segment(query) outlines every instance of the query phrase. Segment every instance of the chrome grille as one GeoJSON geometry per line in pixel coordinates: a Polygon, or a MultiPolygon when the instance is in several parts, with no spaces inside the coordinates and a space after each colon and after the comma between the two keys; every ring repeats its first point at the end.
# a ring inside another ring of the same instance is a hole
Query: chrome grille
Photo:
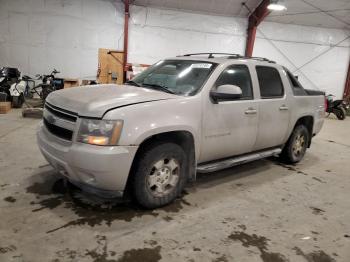
{"type": "Polygon", "coordinates": [[[48,131],[54,135],[63,139],[71,141],[72,139],[76,124],[77,119],[78,117],[76,113],[65,110],[52,105],[48,103],[45,103],[43,114],[44,124],[48,131]]]}
{"type": "Polygon", "coordinates": [[[64,109],[59,108],[50,104],[46,102],[45,105],[45,109],[46,109],[55,115],[64,119],[68,120],[72,122],[76,122],[77,118],[77,113],[72,112],[64,109]]]}

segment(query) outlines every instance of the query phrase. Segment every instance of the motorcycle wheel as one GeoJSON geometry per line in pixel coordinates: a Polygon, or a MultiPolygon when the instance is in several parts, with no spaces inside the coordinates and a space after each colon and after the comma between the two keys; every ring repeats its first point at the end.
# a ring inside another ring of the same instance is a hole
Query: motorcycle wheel
{"type": "Polygon", "coordinates": [[[334,112],[336,116],[339,120],[344,120],[346,117],[346,112],[344,108],[342,107],[338,107],[340,108],[334,109],[334,112]]]}
{"type": "Polygon", "coordinates": [[[45,102],[47,96],[52,92],[55,90],[51,87],[46,87],[48,88],[44,88],[42,92],[42,98],[45,102]]]}
{"type": "Polygon", "coordinates": [[[20,96],[16,96],[12,97],[12,107],[15,108],[21,108],[23,104],[24,100],[24,97],[22,93],[20,96]]]}

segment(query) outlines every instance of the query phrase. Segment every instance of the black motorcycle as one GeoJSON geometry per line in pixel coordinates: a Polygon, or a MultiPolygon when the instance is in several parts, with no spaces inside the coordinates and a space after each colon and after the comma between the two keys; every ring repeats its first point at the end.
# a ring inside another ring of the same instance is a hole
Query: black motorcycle
{"type": "Polygon", "coordinates": [[[346,111],[347,105],[345,101],[343,100],[333,100],[334,95],[331,94],[326,96],[327,105],[327,109],[326,112],[328,113],[327,117],[332,113],[336,115],[336,117],[340,120],[344,120],[346,117],[346,111]]]}
{"type": "MultiPolygon", "coordinates": [[[[55,75],[61,73],[55,69],[48,75],[36,75],[36,80],[40,80],[42,82],[32,88],[27,92],[27,96],[31,98],[35,94],[37,94],[44,102],[49,93],[50,93],[56,90],[63,88],[63,79],[57,78],[56,79],[55,75]]],[[[34,80],[28,77],[27,76],[26,81],[34,80]]]]}

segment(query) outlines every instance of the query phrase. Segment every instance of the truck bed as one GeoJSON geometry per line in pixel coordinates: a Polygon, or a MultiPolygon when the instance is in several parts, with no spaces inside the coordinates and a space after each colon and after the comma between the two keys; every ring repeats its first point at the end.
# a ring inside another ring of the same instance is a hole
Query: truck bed
{"type": "Polygon", "coordinates": [[[304,89],[309,96],[316,96],[323,95],[324,97],[325,93],[325,92],[319,90],[305,89],[304,89]]]}

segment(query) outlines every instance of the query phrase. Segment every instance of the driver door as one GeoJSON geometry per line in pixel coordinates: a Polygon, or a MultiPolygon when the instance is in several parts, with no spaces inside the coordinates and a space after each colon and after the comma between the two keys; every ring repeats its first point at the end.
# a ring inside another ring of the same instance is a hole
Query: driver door
{"type": "Polygon", "coordinates": [[[226,84],[235,85],[242,89],[242,97],[231,101],[223,101],[216,104],[209,97],[204,100],[202,131],[203,129],[201,152],[199,162],[204,162],[242,154],[252,151],[256,140],[258,127],[258,107],[257,103],[254,99],[253,91],[253,87],[249,70],[246,65],[231,65],[224,69],[213,86],[215,90],[218,86],[226,84]]]}

